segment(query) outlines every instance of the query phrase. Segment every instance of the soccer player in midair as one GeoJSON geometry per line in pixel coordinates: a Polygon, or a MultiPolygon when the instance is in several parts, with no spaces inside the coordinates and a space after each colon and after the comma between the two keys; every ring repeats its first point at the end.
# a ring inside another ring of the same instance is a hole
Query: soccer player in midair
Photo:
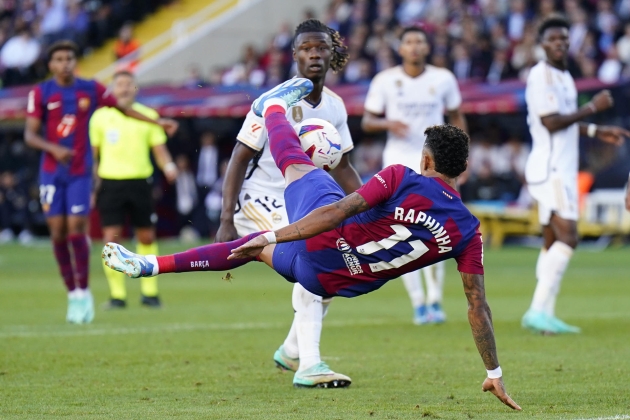
{"type": "Polygon", "coordinates": [[[72,41],[60,41],[50,46],[47,55],[48,67],[54,77],[37,85],[29,92],[25,133],[26,144],[43,152],[39,171],[40,199],[50,233],[55,257],[68,292],[68,308],[66,320],[71,323],[90,323],[94,316],[93,299],[88,287],[89,265],[89,244],[86,233],[92,186],[92,155],[88,133],[89,119],[99,106],[117,107],[125,115],[162,126],[169,134],[177,130],[177,122],[170,120],[153,120],[130,108],[119,107],[115,98],[107,93],[105,87],[96,81],[74,77],[78,48],[72,41]]]}
{"type": "MultiPolygon", "coordinates": [[[[107,265],[132,277],[154,276],[159,273],[199,271],[224,271],[258,260],[266,263],[289,281],[298,282],[311,293],[321,298],[336,296],[353,297],[374,291],[402,274],[451,258],[457,261],[468,302],[468,315],[475,342],[487,371],[482,389],[492,393],[512,409],[521,409],[506,393],[497,355],[490,309],[485,299],[482,240],[479,231],[479,222],[463,204],[456,190],[457,177],[466,170],[468,154],[468,136],[458,128],[448,125],[430,127],[419,164],[422,175],[402,165],[392,165],[382,170],[357,191],[347,196],[337,183],[324,171],[316,167],[301,148],[299,138],[285,116],[287,109],[311,91],[313,83],[306,79],[293,79],[264,94],[253,103],[252,108],[257,115],[264,116],[272,155],[287,184],[285,195],[290,225],[274,231],[258,232],[228,243],[212,244],[169,256],[143,256],[134,254],[117,244],[107,243],[102,253],[107,265]]],[[[321,314],[321,305],[310,306],[307,301],[306,307],[321,314]]]]}
{"type": "Polygon", "coordinates": [[[619,145],[630,135],[628,131],[618,127],[581,123],[585,118],[609,108],[614,104],[609,91],[605,90],[595,95],[590,102],[577,109],[577,91],[572,77],[567,69],[569,41],[569,24],[564,18],[553,15],[542,22],[538,32],[540,43],[546,53],[546,60],[541,61],[531,69],[527,81],[525,94],[528,112],[528,121],[533,144],[526,166],[525,175],[529,192],[538,203],[539,220],[543,228],[544,243],[538,258],[535,271],[537,282],[531,306],[522,319],[522,327],[538,332],[547,333],[577,333],[581,330],[564,322],[555,316],[555,306],[562,279],[578,241],[577,224],[578,210],[577,177],[578,173],[579,135],[594,137],[602,141],[619,145]]]}
{"type": "MultiPolygon", "coordinates": [[[[238,137],[229,163],[223,188],[223,207],[220,226],[216,236],[216,242],[226,242],[263,230],[272,230],[289,224],[284,196],[285,182],[271,155],[264,119],[249,111],[238,137]]],[[[312,80],[314,87],[311,93],[288,109],[286,115],[290,124],[296,124],[309,118],[320,118],[333,124],[340,134],[343,157],[331,174],[346,193],[355,192],[361,185],[360,178],[350,163],[348,153],[354,148],[347,122],[347,113],[343,100],[328,88],[324,87],[325,77],[329,69],[340,71],[348,60],[345,48],[338,33],[317,20],[311,19],[303,22],[296,27],[293,45],[298,76],[312,80]]],[[[284,370],[296,371],[294,382],[299,385],[313,385],[327,381],[344,380],[343,384],[351,382],[348,377],[328,370],[325,375],[308,375],[304,373],[319,363],[319,344],[322,319],[328,309],[331,300],[315,298],[297,282],[293,288],[292,303],[294,310],[294,319],[289,333],[284,342],[274,354],[275,363],[284,370]],[[314,316],[312,310],[306,311],[301,301],[316,300],[321,316],[314,316]]]]}
{"type": "MultiPolygon", "coordinates": [[[[383,166],[402,164],[417,171],[425,139],[425,130],[430,126],[443,124],[445,110],[448,115],[449,123],[465,131],[467,130],[466,120],[459,108],[461,104],[461,96],[455,76],[449,70],[436,67],[426,63],[430,48],[426,33],[418,27],[410,27],[403,30],[398,51],[402,59],[401,65],[385,70],[376,75],[371,83],[365,102],[362,126],[365,132],[376,132],[387,131],[388,136],[383,155],[383,166]]],[[[420,271],[407,273],[401,277],[411,300],[414,311],[414,323],[420,324],[445,322],[445,316],[442,306],[444,279],[444,262],[421,269],[427,289],[426,296],[421,284],[420,271]]]]}

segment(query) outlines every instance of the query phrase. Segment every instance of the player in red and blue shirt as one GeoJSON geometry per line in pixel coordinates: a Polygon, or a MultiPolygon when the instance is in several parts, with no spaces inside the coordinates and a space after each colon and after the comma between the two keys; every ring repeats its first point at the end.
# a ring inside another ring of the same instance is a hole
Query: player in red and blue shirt
{"type": "Polygon", "coordinates": [[[69,294],[67,321],[73,323],[91,322],[94,315],[92,297],[88,289],[89,257],[89,246],[86,233],[92,187],[92,154],[89,138],[89,120],[96,109],[102,106],[116,107],[128,116],[161,125],[169,134],[176,130],[178,124],[170,120],[152,120],[132,109],[119,108],[116,99],[107,92],[105,87],[96,81],[80,79],[74,76],[78,48],[71,41],[59,41],[48,49],[48,65],[53,77],[37,85],[29,92],[25,133],[25,141],[29,146],[43,151],[39,172],[40,199],[50,232],[56,259],[69,294]],[[73,251],[74,265],[71,260],[70,247],[73,251]]]}
{"type": "MultiPolygon", "coordinates": [[[[336,182],[323,170],[316,168],[301,148],[299,139],[285,116],[287,108],[303,89],[299,80],[294,79],[263,95],[269,97],[261,106],[262,99],[256,100],[251,108],[265,117],[271,152],[288,185],[285,192],[288,214],[291,224],[274,232],[261,232],[227,243],[218,243],[167,256],[141,256],[130,252],[118,244],[109,243],[104,248],[103,257],[107,265],[132,277],[151,276],[161,273],[196,271],[219,271],[231,269],[255,260],[263,261],[290,281],[299,281],[313,296],[314,302],[304,302],[305,310],[312,311],[313,329],[321,329],[322,310],[321,297],[341,296],[352,297],[371,292],[400,275],[449,258],[457,260],[469,306],[468,315],[475,341],[488,373],[482,386],[484,391],[490,391],[512,409],[521,409],[505,392],[497,355],[490,310],[485,298],[482,244],[478,221],[463,204],[455,188],[458,177],[467,167],[469,137],[460,129],[450,125],[433,126],[426,130],[426,140],[420,165],[422,175],[400,165],[388,166],[355,192],[346,197],[336,182]]],[[[348,377],[341,378],[324,363],[320,362],[302,371],[301,365],[296,374],[300,379],[297,386],[347,386],[348,377]]]]}

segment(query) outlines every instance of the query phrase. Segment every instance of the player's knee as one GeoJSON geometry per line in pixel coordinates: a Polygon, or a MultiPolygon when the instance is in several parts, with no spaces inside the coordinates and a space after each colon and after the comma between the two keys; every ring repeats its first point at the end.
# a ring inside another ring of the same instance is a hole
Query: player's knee
{"type": "Polygon", "coordinates": [[[559,234],[558,233],[556,240],[557,240],[566,244],[572,248],[576,248],[579,240],[577,232],[578,231],[568,230],[559,234]]]}
{"type": "Polygon", "coordinates": [[[61,242],[67,240],[67,237],[66,232],[60,229],[54,229],[56,230],[51,229],[50,232],[50,236],[52,241],[55,242],[61,242]]]}

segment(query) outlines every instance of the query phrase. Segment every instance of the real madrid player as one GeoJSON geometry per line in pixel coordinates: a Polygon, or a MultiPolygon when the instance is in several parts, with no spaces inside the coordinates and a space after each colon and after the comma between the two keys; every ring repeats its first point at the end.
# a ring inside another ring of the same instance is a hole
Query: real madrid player
{"type": "MultiPolygon", "coordinates": [[[[151,178],[153,174],[153,166],[150,159],[151,152],[158,166],[164,173],[167,180],[172,183],[177,179],[177,169],[166,146],[167,137],[162,129],[154,125],[127,117],[116,109],[102,108],[95,112],[90,121],[90,140],[92,147],[95,165],[96,205],[99,210],[104,242],[120,241],[127,216],[134,227],[138,253],[157,253],[158,249],[155,234],[156,217],[153,203],[151,178]]],[[[137,87],[134,76],[129,71],[120,71],[113,76],[112,93],[120,105],[133,109],[149,118],[158,118],[158,113],[154,110],[136,102],[137,87]]],[[[126,304],[125,276],[106,268],[105,273],[110,289],[109,308],[124,308],[126,304]]],[[[160,307],[157,278],[141,280],[141,304],[150,307],[160,307]]]]}
{"type": "MultiPolygon", "coordinates": [[[[426,64],[426,58],[430,51],[426,33],[418,27],[410,27],[403,30],[398,51],[402,59],[402,65],[385,70],[376,75],[372,81],[366,98],[362,127],[367,132],[377,132],[386,131],[388,135],[383,157],[383,166],[402,164],[416,171],[425,140],[425,131],[429,126],[444,124],[444,113],[448,113],[449,123],[466,131],[467,127],[465,118],[459,109],[461,102],[461,95],[454,75],[448,70],[426,64]]],[[[444,277],[444,262],[426,267],[422,270],[427,290],[426,297],[420,281],[420,272],[412,272],[402,275],[403,282],[411,300],[414,311],[414,323],[420,324],[445,322],[445,315],[442,308],[444,277]]]]}
{"type": "MultiPolygon", "coordinates": [[[[220,226],[216,236],[217,242],[226,242],[262,230],[273,230],[289,224],[284,198],[285,182],[282,174],[275,164],[268,145],[268,136],[264,120],[250,111],[239,134],[227,171],[223,189],[223,206],[220,226]]],[[[350,163],[347,153],[354,148],[347,123],[347,112],[341,98],[323,86],[329,68],[335,71],[341,70],[347,62],[346,49],[338,33],[317,20],[309,19],[297,26],[293,43],[293,57],[297,64],[298,77],[310,79],[315,87],[309,95],[289,108],[286,114],[289,123],[295,124],[309,118],[320,118],[333,124],[341,136],[343,157],[331,174],[346,193],[355,192],[361,185],[360,178],[350,163]]],[[[330,300],[314,295],[299,284],[295,283],[292,300],[295,313],[293,323],[286,339],[274,355],[274,359],[279,367],[296,372],[293,383],[297,386],[318,386],[326,383],[349,384],[351,379],[332,371],[324,364],[320,364],[319,344],[323,317],[326,313],[330,300]]]]}
{"type": "Polygon", "coordinates": [[[538,32],[540,43],[546,53],[546,60],[540,62],[532,68],[528,76],[525,95],[528,111],[528,122],[533,142],[532,150],[527,162],[525,174],[529,192],[537,200],[540,222],[543,227],[544,246],[541,250],[536,267],[537,284],[530,308],[522,319],[522,326],[538,332],[553,333],[578,333],[580,329],[565,323],[555,316],[555,305],[562,278],[578,242],[577,224],[578,214],[577,178],[578,172],[579,136],[584,135],[597,138],[602,141],[620,145],[630,133],[623,128],[580,123],[586,117],[607,109],[614,105],[609,91],[601,91],[579,109],[577,105],[577,91],[572,77],[567,69],[569,41],[569,24],[563,17],[551,16],[542,22],[538,32]]]}

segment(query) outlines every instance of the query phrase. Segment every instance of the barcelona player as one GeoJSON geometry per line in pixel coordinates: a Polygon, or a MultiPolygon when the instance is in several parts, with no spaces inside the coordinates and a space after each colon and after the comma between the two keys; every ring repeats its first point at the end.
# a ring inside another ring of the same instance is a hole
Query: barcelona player
{"type": "MultiPolygon", "coordinates": [[[[300,147],[300,141],[286,118],[286,109],[312,90],[312,83],[307,79],[292,79],[260,97],[252,105],[254,112],[264,116],[272,154],[287,183],[285,194],[290,225],[275,231],[259,232],[228,243],[218,243],[167,256],[141,256],[130,252],[119,245],[110,243],[104,248],[103,257],[110,267],[134,277],[152,276],[161,273],[209,270],[214,271],[228,270],[256,260],[263,261],[291,282],[299,281],[305,289],[322,298],[334,296],[355,297],[378,289],[387,282],[403,274],[451,258],[457,260],[469,306],[468,315],[476,345],[487,370],[487,377],[483,383],[483,390],[491,392],[512,409],[521,409],[506,393],[498,360],[490,310],[485,298],[482,242],[478,221],[463,204],[455,188],[458,176],[466,169],[468,154],[468,137],[462,130],[450,125],[428,127],[420,165],[422,175],[402,165],[392,165],[382,170],[357,191],[345,197],[343,191],[325,171],[316,168],[300,147]]],[[[308,370],[296,373],[311,381],[310,386],[336,387],[345,385],[326,381],[329,369],[325,363],[320,362],[308,370]]],[[[313,319],[321,318],[322,312],[312,312],[313,319]]],[[[310,301],[303,303],[308,309],[310,301]]]]}
{"type": "Polygon", "coordinates": [[[39,177],[40,199],[50,232],[55,256],[68,292],[68,308],[66,320],[71,323],[90,323],[94,317],[93,300],[88,287],[89,265],[89,244],[86,234],[92,184],[92,153],[88,135],[90,118],[97,108],[103,106],[116,107],[127,116],[162,126],[171,135],[177,128],[177,122],[170,120],[152,120],[132,108],[119,107],[115,98],[107,93],[105,87],[96,81],[80,79],[74,76],[77,59],[78,46],[69,41],[58,41],[48,49],[48,65],[53,77],[37,85],[29,92],[25,133],[25,142],[31,147],[41,150],[42,154],[39,177]]]}

